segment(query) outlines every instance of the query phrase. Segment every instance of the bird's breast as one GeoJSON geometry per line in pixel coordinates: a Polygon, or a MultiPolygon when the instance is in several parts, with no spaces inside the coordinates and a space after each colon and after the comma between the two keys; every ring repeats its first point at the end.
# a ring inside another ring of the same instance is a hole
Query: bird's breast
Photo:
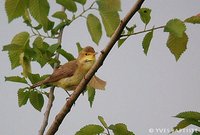
{"type": "Polygon", "coordinates": [[[55,86],[60,87],[66,90],[73,90],[77,87],[80,82],[84,77],[90,68],[87,67],[86,69],[84,66],[80,66],[71,77],[64,78],[59,80],[60,81],[55,82],[54,85],[57,85],[55,86]]]}
{"type": "Polygon", "coordinates": [[[73,74],[73,76],[61,79],[59,81],[55,82],[55,85],[62,88],[66,90],[74,90],[74,87],[78,85],[82,79],[83,78],[82,75],[75,74],[74,76],[73,74]]]}

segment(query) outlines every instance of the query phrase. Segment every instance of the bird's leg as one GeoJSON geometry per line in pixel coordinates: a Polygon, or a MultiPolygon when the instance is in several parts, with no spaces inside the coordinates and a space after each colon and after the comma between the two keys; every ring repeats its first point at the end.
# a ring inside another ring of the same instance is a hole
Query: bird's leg
{"type": "MultiPolygon", "coordinates": [[[[67,91],[70,89],[67,90],[66,88],[65,90],[68,96],[66,99],[66,100],[70,98],[71,94],[67,91]]],[[[75,90],[77,86],[72,86],[71,85],[70,90],[75,90]]]]}
{"type": "Polygon", "coordinates": [[[70,98],[71,94],[66,90],[65,90],[68,96],[67,98],[66,96],[66,100],[68,100],[70,98]]]}
{"type": "Polygon", "coordinates": [[[70,98],[71,95],[67,90],[66,92],[70,98]]]}
{"type": "MultiPolygon", "coordinates": [[[[67,101],[70,97],[71,95],[66,89],[66,94],[67,92],[68,96],[66,99],[67,101]]],[[[72,105],[75,105],[75,101],[74,104],[72,105]]]]}

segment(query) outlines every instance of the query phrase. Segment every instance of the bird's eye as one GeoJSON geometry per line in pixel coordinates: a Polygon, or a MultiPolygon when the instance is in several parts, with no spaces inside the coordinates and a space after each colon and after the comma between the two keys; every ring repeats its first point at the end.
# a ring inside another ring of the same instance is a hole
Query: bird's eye
{"type": "Polygon", "coordinates": [[[87,56],[90,54],[86,53],[84,54],[87,56]]]}

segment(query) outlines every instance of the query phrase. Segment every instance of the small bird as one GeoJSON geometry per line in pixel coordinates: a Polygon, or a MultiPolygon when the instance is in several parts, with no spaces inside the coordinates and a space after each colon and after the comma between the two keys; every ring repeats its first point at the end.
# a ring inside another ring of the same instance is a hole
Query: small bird
{"type": "MultiPolygon", "coordinates": [[[[43,85],[51,85],[55,86],[60,87],[68,91],[73,90],[75,90],[78,85],[95,62],[96,58],[95,57],[96,53],[92,47],[91,46],[87,46],[81,50],[77,59],[70,61],[61,66],[54,70],[54,72],[50,76],[43,80],[37,83],[32,85],[31,88],[34,88],[43,85]]],[[[96,89],[105,89],[106,82],[94,75],[88,85],[96,89]]]]}

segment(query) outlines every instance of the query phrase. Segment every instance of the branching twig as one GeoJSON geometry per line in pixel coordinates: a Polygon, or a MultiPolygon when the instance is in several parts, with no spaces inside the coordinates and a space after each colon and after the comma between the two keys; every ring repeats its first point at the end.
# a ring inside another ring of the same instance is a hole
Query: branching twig
{"type": "MultiPolygon", "coordinates": [[[[49,117],[51,109],[53,104],[54,98],[54,91],[55,87],[53,85],[50,89],[49,95],[48,97],[48,101],[45,113],[44,112],[44,116],[42,124],[40,128],[39,133],[38,135],[43,135],[48,124],[49,117]]],[[[61,46],[63,32],[63,28],[61,29],[60,30],[58,37],[58,42],[57,40],[58,44],[60,44],[61,46]]],[[[55,63],[54,66],[54,70],[57,68],[58,64],[59,63],[55,63]]],[[[55,58],[57,59],[59,58],[59,54],[57,52],[55,58]]],[[[63,12],[65,10],[63,6],[62,9],[63,12]]]]}
{"type": "Polygon", "coordinates": [[[70,112],[71,108],[79,96],[84,90],[85,87],[97,70],[102,66],[105,59],[114,45],[118,40],[119,39],[122,32],[125,27],[134,14],[139,10],[142,4],[145,0],[137,0],[137,2],[135,4],[127,14],[118,27],[112,36],[110,40],[105,49],[100,52],[103,54],[101,54],[96,62],[86,75],[84,79],[82,79],[82,80],[70,97],[64,105],[60,111],[56,116],[52,124],[48,130],[46,134],[47,135],[54,135],[57,131],[59,127],[66,115],[70,112]]]}
{"type": "Polygon", "coordinates": [[[95,0],[86,10],[83,6],[83,11],[72,20],[73,21],[74,21],[80,17],[82,17],[86,18],[84,15],[83,17],[84,13],[85,13],[90,10],[95,9],[94,7],[93,9],[93,7],[96,2],[95,0]]]}
{"type": "Polygon", "coordinates": [[[157,27],[145,30],[132,33],[133,34],[123,34],[119,37],[125,37],[128,36],[126,37],[139,34],[147,32],[154,30],[161,29],[165,27],[166,26],[160,26],[158,27],[157,27]]]}
{"type": "Polygon", "coordinates": [[[43,38],[43,39],[48,38],[54,39],[58,39],[58,37],[54,37],[50,36],[49,35],[47,32],[47,36],[41,34],[38,30],[35,32],[32,26],[31,29],[32,32],[34,34],[30,36],[32,37],[37,36],[35,37],[39,36],[43,38]],[[37,32],[37,33],[36,34],[36,32],[37,32]]]}

